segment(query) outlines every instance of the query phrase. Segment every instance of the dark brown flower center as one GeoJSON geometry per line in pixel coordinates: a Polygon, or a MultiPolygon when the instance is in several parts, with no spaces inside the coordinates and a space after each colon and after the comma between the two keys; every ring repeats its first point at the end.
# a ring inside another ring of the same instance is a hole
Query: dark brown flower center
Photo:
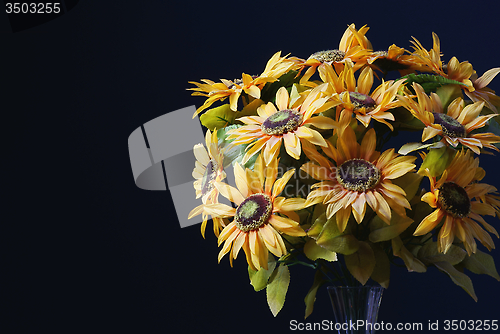
{"type": "Polygon", "coordinates": [[[213,181],[215,178],[217,173],[217,169],[218,167],[215,161],[211,160],[210,160],[206,167],[204,174],[202,178],[202,196],[203,196],[208,193],[214,188],[213,181]]]}
{"type": "Polygon", "coordinates": [[[375,108],[377,104],[376,103],[373,99],[368,95],[357,92],[349,92],[349,97],[352,104],[354,105],[355,109],[359,109],[365,107],[363,108],[370,109],[375,108]]]}
{"type": "Polygon", "coordinates": [[[271,215],[273,206],[272,207],[272,202],[269,196],[261,193],[257,193],[246,198],[237,208],[234,221],[239,229],[244,232],[257,229],[268,221],[271,215]]]}
{"type": "Polygon", "coordinates": [[[379,169],[372,163],[363,159],[352,159],[347,161],[346,161],[337,168],[336,177],[339,183],[345,188],[352,191],[360,191],[362,192],[375,187],[379,182],[381,173],[379,169]]]}
{"type": "Polygon", "coordinates": [[[439,189],[438,202],[443,209],[448,213],[455,217],[465,218],[471,211],[471,205],[469,197],[467,193],[464,188],[460,186],[453,182],[445,182],[439,189]]]}
{"type": "Polygon", "coordinates": [[[339,62],[343,60],[345,56],[345,52],[342,51],[337,49],[333,49],[335,50],[330,50],[320,51],[313,54],[308,58],[313,59],[315,59],[323,63],[326,62],[339,62]]]}
{"type": "Polygon", "coordinates": [[[302,124],[303,116],[300,112],[290,109],[285,109],[277,112],[267,118],[262,124],[261,128],[264,133],[268,135],[282,135],[286,133],[294,131],[302,124]]]}
{"type": "Polygon", "coordinates": [[[443,134],[449,137],[454,138],[462,138],[466,137],[466,131],[463,125],[455,119],[445,114],[439,113],[433,113],[434,117],[434,123],[442,126],[443,134]]]}

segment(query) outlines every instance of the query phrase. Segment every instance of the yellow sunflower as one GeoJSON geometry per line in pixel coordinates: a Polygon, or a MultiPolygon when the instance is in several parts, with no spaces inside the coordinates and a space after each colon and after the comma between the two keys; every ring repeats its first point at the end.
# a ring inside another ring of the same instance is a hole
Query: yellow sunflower
{"type": "Polygon", "coordinates": [[[473,133],[473,131],[486,125],[487,121],[498,115],[494,114],[479,116],[485,102],[476,102],[470,105],[464,106],[464,101],[460,98],[455,99],[447,108],[447,113],[443,113],[442,105],[439,96],[432,92],[430,98],[418,83],[412,83],[418,99],[418,102],[407,96],[400,96],[399,98],[403,106],[409,110],[426,126],[423,131],[422,136],[422,142],[426,141],[438,135],[442,137],[441,141],[445,144],[455,147],[459,144],[466,146],[477,154],[480,154],[480,149],[484,147],[499,151],[499,149],[492,144],[500,142],[500,136],[497,136],[492,133],[473,133]]]}
{"type": "Polygon", "coordinates": [[[244,170],[237,162],[234,166],[234,171],[237,188],[221,182],[215,182],[216,187],[222,195],[237,205],[237,209],[221,203],[205,205],[204,210],[212,215],[212,217],[227,218],[233,217],[233,221],[224,228],[218,238],[219,247],[224,241],[224,245],[219,254],[218,262],[229,252],[230,266],[242,248],[245,253],[247,261],[250,267],[255,270],[262,268],[267,269],[269,251],[278,258],[287,253],[281,234],[293,236],[306,236],[304,230],[300,227],[298,215],[294,211],[302,209],[305,201],[304,199],[278,197],[296,170],[288,170],[281,178],[277,179],[278,169],[278,159],[273,159],[269,165],[265,167],[262,155],[258,155],[253,172],[249,169],[244,170]]]}
{"type": "Polygon", "coordinates": [[[348,64],[338,77],[332,69],[327,67],[320,69],[320,75],[323,81],[328,84],[328,88],[324,91],[329,95],[334,96],[338,95],[342,103],[338,110],[341,108],[348,111],[350,114],[354,113],[357,119],[366,127],[369,125],[371,118],[386,125],[393,131],[393,126],[386,120],[395,120],[394,116],[388,110],[398,107],[400,103],[396,97],[398,90],[402,85],[404,80],[395,81],[391,80],[383,82],[370,94],[373,84],[373,70],[369,67],[364,68],[358,78],[357,82],[352,68],[348,64]]]}
{"type": "Polygon", "coordinates": [[[487,184],[477,182],[483,172],[479,167],[479,158],[473,159],[469,151],[460,151],[455,156],[450,165],[438,180],[427,172],[431,185],[430,191],[423,195],[421,199],[432,207],[436,209],[421,221],[414,233],[417,236],[427,234],[439,226],[440,222],[444,219],[438,235],[438,250],[443,253],[447,252],[456,237],[463,242],[469,255],[476,252],[477,246],[474,239],[478,239],[481,243],[491,251],[495,247],[491,237],[476,221],[480,222],[486,230],[498,236],[497,231],[483,219],[480,215],[495,215],[495,209],[492,205],[472,199],[482,197],[497,189],[487,184]]]}
{"type": "Polygon", "coordinates": [[[474,91],[474,87],[470,78],[474,71],[472,65],[466,61],[460,63],[456,57],[452,57],[448,63],[449,64],[445,64],[441,61],[440,42],[437,34],[433,33],[433,48],[428,51],[424,48],[418,40],[414,38],[412,42],[414,50],[410,58],[417,66],[420,65],[419,71],[432,72],[440,76],[463,83],[466,86],[462,86],[465,92],[469,92],[474,91]]]}
{"type": "Polygon", "coordinates": [[[261,90],[266,83],[276,81],[281,76],[291,70],[301,67],[295,59],[289,61],[286,57],[281,57],[281,52],[276,52],[268,62],[263,73],[258,76],[253,76],[243,73],[241,79],[235,79],[234,81],[223,79],[217,83],[213,81],[205,79],[200,80],[204,83],[188,82],[197,86],[197,88],[188,88],[194,91],[193,96],[203,96],[208,97],[202,106],[198,108],[193,117],[212,105],[216,101],[223,100],[229,97],[230,109],[237,112],[238,100],[243,92],[256,99],[260,98],[261,90]]]}
{"type": "Polygon", "coordinates": [[[465,93],[473,102],[483,101],[487,107],[495,113],[498,113],[496,106],[500,106],[500,96],[495,95],[495,91],[491,90],[490,88],[486,87],[495,77],[500,72],[500,68],[494,68],[485,72],[481,77],[477,78],[476,72],[473,74],[471,78],[474,89],[474,91],[470,91],[466,90],[465,93]]]}
{"type": "Polygon", "coordinates": [[[271,101],[257,109],[258,116],[249,116],[236,119],[246,124],[239,128],[228,131],[228,140],[234,139],[232,145],[252,143],[247,147],[247,151],[243,159],[243,163],[249,160],[254,154],[263,149],[264,159],[267,164],[278,155],[282,140],[284,141],[286,152],[295,159],[299,159],[301,152],[301,142],[306,141],[322,146],[327,146],[326,142],[319,132],[309,127],[309,124],[321,129],[332,129],[337,125],[332,119],[322,116],[312,116],[335,106],[336,102],[328,101],[328,97],[322,97],[321,92],[325,86],[320,85],[310,91],[306,98],[296,106],[292,105],[295,101],[291,100],[286,88],[281,87],[276,94],[276,107],[271,101]]]}
{"type": "Polygon", "coordinates": [[[369,130],[362,139],[361,145],[357,143],[354,131],[351,127],[346,127],[339,135],[336,146],[329,144],[329,148],[323,148],[324,153],[335,162],[335,164],[319,153],[311,146],[304,147],[305,154],[314,162],[309,162],[303,165],[301,169],[320,182],[313,185],[307,198],[306,205],[311,205],[322,202],[327,205],[327,217],[329,218],[336,214],[336,220],[340,231],[344,231],[352,211],[356,222],[361,223],[365,215],[367,203],[382,220],[389,224],[391,219],[391,209],[401,216],[406,217],[405,208],[411,208],[403,189],[392,183],[392,180],[414,170],[415,166],[413,162],[417,158],[409,156],[400,156],[391,149],[387,150],[381,154],[375,150],[376,136],[374,128],[369,130]]]}
{"type": "MultiPolygon", "coordinates": [[[[203,204],[209,204],[218,203],[218,190],[214,187],[214,182],[222,181],[226,176],[223,167],[223,153],[218,146],[217,131],[211,132],[207,130],[205,138],[205,142],[207,149],[201,144],[195,145],[193,149],[194,154],[197,160],[192,175],[195,180],[193,184],[196,192],[196,199],[201,197],[202,201],[201,205],[193,209],[189,215],[189,219],[196,213],[195,215],[202,213],[203,221],[201,227],[202,236],[205,237],[205,231],[208,219],[208,214],[203,211],[203,204]]],[[[225,225],[222,219],[214,217],[213,222],[214,235],[218,236],[220,231],[225,225]]]]}
{"type": "Polygon", "coordinates": [[[300,80],[300,85],[311,86],[315,86],[315,84],[309,81],[309,80],[316,71],[317,67],[319,69],[333,66],[338,74],[344,69],[344,64],[348,63],[356,70],[366,64],[367,60],[371,53],[371,44],[364,34],[370,29],[366,25],[358,30],[355,29],[355,25],[351,24],[344,33],[340,41],[338,49],[321,51],[315,53],[310,56],[303,65],[308,68],[300,80]]]}

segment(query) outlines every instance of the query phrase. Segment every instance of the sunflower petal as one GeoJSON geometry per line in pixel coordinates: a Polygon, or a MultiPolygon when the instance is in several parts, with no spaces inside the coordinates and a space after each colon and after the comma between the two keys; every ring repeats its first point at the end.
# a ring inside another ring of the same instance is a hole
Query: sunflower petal
{"type": "Polygon", "coordinates": [[[430,232],[431,231],[438,225],[445,214],[441,209],[437,209],[423,219],[416,229],[414,233],[415,236],[424,235],[430,232]]]}

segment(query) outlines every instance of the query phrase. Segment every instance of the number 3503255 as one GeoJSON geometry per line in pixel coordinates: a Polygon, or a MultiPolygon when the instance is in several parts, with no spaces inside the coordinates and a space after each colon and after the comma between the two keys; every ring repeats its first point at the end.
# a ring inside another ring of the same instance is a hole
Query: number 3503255
{"type": "Polygon", "coordinates": [[[54,13],[56,14],[61,12],[60,3],[50,3],[6,3],[6,14],[16,14],[20,13],[25,14],[29,13],[34,14],[49,14],[54,13]]]}

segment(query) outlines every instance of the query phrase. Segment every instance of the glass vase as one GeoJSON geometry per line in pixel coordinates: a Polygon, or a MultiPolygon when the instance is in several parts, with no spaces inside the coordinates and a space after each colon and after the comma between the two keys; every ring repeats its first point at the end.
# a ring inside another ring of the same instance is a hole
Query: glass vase
{"type": "Polygon", "coordinates": [[[383,291],[382,287],[361,286],[355,287],[329,286],[328,291],[333,308],[335,320],[336,322],[334,326],[339,334],[371,334],[375,333],[378,326],[377,319],[383,291]]]}

